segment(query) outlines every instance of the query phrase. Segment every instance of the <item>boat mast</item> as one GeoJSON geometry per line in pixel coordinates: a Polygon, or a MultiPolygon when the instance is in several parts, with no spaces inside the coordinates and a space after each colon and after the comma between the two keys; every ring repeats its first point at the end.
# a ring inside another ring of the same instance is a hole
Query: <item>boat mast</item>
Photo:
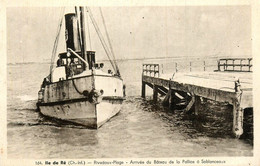
{"type": "MultiPolygon", "coordinates": [[[[81,50],[81,54],[83,58],[83,59],[87,60],[86,49],[86,42],[85,27],[85,12],[84,7],[80,6],[79,8],[80,12],[80,20],[81,36],[82,43],[81,50]]],[[[87,67],[84,63],[84,70],[86,70],[86,66],[87,67]]],[[[89,64],[89,69],[91,66],[91,64],[89,64]]]]}

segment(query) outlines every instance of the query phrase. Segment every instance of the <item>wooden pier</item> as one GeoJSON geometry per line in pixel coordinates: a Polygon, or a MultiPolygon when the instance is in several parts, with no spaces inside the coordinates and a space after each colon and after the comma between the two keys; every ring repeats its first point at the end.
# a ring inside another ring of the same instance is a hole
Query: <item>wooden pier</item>
{"type": "Polygon", "coordinates": [[[233,127],[232,131],[238,139],[243,133],[243,115],[246,108],[253,108],[252,86],[252,65],[251,63],[252,59],[240,59],[220,59],[218,62],[218,70],[211,72],[191,72],[185,73],[175,72],[167,74],[160,73],[160,64],[143,64],[142,81],[142,97],[145,97],[146,84],[153,89],[153,99],[156,103],[159,93],[166,96],[163,101],[163,104],[173,107],[181,103],[184,103],[184,107],[182,110],[186,112],[194,111],[195,115],[199,113],[198,106],[201,97],[219,102],[224,102],[233,106],[233,127]],[[245,60],[249,63],[244,63],[245,60]]]}

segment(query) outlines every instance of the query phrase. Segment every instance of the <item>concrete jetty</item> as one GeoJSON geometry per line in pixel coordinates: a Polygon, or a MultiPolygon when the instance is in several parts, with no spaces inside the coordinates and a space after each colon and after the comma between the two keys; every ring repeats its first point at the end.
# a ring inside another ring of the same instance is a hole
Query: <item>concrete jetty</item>
{"type": "Polygon", "coordinates": [[[251,57],[247,59],[243,58],[229,59],[220,59],[217,63],[218,70],[210,72],[189,72],[185,73],[175,72],[162,74],[162,67],[158,64],[143,64],[142,81],[142,97],[145,97],[146,85],[153,88],[153,100],[157,102],[158,94],[159,93],[165,96],[163,103],[172,107],[183,102],[185,104],[183,111],[187,112],[194,111],[195,115],[199,113],[198,106],[201,97],[219,102],[224,102],[233,106],[233,133],[238,139],[243,133],[243,121],[244,109],[253,107],[253,98],[252,93],[253,86],[251,57]]]}

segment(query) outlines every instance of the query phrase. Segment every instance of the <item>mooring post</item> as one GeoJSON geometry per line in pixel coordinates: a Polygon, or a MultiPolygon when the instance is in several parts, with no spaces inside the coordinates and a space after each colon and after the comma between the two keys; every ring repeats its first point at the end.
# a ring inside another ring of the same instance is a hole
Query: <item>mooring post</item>
{"type": "Polygon", "coordinates": [[[158,86],[157,85],[153,85],[153,101],[156,102],[157,102],[158,96],[158,86]]]}
{"type": "Polygon", "coordinates": [[[141,95],[144,99],[145,98],[146,86],[146,84],[143,80],[142,82],[142,88],[141,92],[142,90],[141,95]]]}

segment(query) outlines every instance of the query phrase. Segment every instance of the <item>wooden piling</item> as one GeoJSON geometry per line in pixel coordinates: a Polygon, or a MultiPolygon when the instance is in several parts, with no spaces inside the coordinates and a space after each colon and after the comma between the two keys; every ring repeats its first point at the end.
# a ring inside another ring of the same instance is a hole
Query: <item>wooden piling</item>
{"type": "Polygon", "coordinates": [[[174,106],[174,101],[173,90],[171,89],[169,89],[169,109],[172,109],[174,106]]]}
{"type": "Polygon", "coordinates": [[[146,88],[146,84],[143,80],[142,82],[142,88],[141,92],[142,90],[141,95],[144,99],[145,98],[146,88]]]}
{"type": "Polygon", "coordinates": [[[162,102],[163,105],[165,106],[169,106],[169,101],[170,95],[169,91],[170,93],[169,89],[168,91],[162,102]]]}
{"type": "Polygon", "coordinates": [[[153,87],[153,101],[156,102],[157,102],[158,96],[158,87],[159,86],[155,85],[153,87]]]}
{"type": "Polygon", "coordinates": [[[237,101],[236,100],[233,104],[233,132],[237,139],[238,138],[243,134],[243,118],[244,110],[242,109],[237,101]]]}
{"type": "Polygon", "coordinates": [[[199,96],[195,96],[194,110],[194,114],[197,116],[199,113],[199,107],[201,103],[200,97],[199,96]]]}
{"type": "MultiPolygon", "coordinates": [[[[186,108],[185,107],[183,111],[186,113],[190,112],[192,109],[191,109],[194,105],[195,103],[195,95],[193,94],[191,94],[191,99],[187,105],[186,108]]],[[[194,107],[194,108],[195,108],[196,107],[194,107]]]]}
{"type": "MultiPolygon", "coordinates": [[[[171,109],[173,105],[173,95],[172,97],[173,93],[172,95],[173,90],[172,92],[170,81],[171,83],[171,78],[169,81],[169,88],[168,86],[169,90],[168,93],[169,97],[167,98],[169,98],[168,103],[169,103],[168,108],[171,109]]],[[[177,63],[176,62],[176,64],[177,64],[177,63]]]]}

